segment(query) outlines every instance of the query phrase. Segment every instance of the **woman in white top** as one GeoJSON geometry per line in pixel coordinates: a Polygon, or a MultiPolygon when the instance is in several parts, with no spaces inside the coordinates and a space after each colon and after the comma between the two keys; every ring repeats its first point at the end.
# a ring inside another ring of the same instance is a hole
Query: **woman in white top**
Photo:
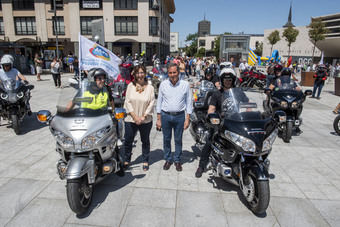
{"type": "Polygon", "coordinates": [[[56,57],[53,60],[52,64],[51,62],[51,72],[53,77],[54,83],[56,88],[60,88],[61,86],[61,79],[60,72],[61,62],[59,59],[58,61],[56,57]]]}
{"type": "Polygon", "coordinates": [[[146,70],[144,66],[138,65],[133,69],[134,75],[135,80],[128,85],[126,95],[124,106],[128,114],[125,120],[125,135],[124,148],[125,152],[124,157],[124,167],[127,168],[131,160],[131,154],[133,141],[137,131],[141,132],[140,133],[142,144],[142,152],[143,170],[146,171],[149,169],[149,164],[150,142],[149,138],[152,125],[152,118],[154,107],[155,100],[154,93],[154,89],[152,85],[148,85],[146,78],[146,70]]]}

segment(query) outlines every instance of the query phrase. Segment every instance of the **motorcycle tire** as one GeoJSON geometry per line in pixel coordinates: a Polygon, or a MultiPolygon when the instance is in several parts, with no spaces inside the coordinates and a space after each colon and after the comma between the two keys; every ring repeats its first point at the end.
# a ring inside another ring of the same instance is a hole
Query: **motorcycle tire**
{"type": "Polygon", "coordinates": [[[257,180],[256,176],[251,173],[248,175],[253,182],[255,187],[255,194],[254,199],[250,202],[248,202],[249,207],[252,212],[257,215],[264,214],[266,211],[269,205],[270,197],[270,192],[269,181],[267,180],[257,180]]]}
{"type": "Polygon", "coordinates": [[[246,82],[244,82],[240,84],[240,88],[241,86],[242,90],[246,91],[250,88],[247,86],[249,84],[246,82]]]}
{"type": "Polygon", "coordinates": [[[15,135],[19,135],[20,133],[20,128],[18,116],[13,114],[14,115],[11,115],[12,124],[12,128],[13,128],[15,133],[17,134],[15,135]]]}
{"type": "Polygon", "coordinates": [[[289,121],[286,124],[286,126],[284,134],[283,139],[285,143],[289,143],[291,139],[292,135],[293,122],[289,121]]]}
{"type": "Polygon", "coordinates": [[[80,179],[72,180],[67,180],[66,190],[68,203],[72,211],[76,213],[78,215],[84,214],[88,209],[91,203],[92,199],[93,192],[93,188],[88,185],[87,176],[85,176],[80,179]],[[85,194],[84,188],[84,187],[89,190],[85,194]]]}
{"type": "Polygon", "coordinates": [[[333,127],[335,131],[339,136],[340,134],[340,115],[338,115],[335,119],[333,123],[333,127]]]}

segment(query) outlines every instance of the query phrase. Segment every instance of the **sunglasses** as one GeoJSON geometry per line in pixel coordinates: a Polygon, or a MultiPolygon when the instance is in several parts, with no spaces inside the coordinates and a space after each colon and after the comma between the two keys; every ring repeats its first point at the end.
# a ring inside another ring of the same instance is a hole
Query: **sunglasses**
{"type": "Polygon", "coordinates": [[[102,77],[100,78],[96,78],[96,81],[104,81],[106,79],[102,77]]]}
{"type": "Polygon", "coordinates": [[[10,67],[12,65],[8,64],[3,64],[3,67],[10,67]]]}

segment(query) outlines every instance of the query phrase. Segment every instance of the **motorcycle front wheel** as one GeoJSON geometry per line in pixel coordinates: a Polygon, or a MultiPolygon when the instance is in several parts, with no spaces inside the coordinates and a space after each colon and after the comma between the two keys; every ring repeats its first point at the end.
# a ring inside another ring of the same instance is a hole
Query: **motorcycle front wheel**
{"type": "Polygon", "coordinates": [[[288,121],[286,124],[286,127],[284,132],[283,133],[283,138],[284,142],[289,143],[291,139],[293,127],[293,123],[292,121],[288,121]]]}
{"type": "Polygon", "coordinates": [[[249,207],[254,214],[259,215],[265,213],[267,208],[268,208],[270,199],[270,193],[269,182],[268,180],[264,181],[259,181],[254,174],[250,173],[249,173],[247,181],[248,185],[244,185],[243,192],[243,194],[248,203],[249,207]]]}
{"type": "Polygon", "coordinates": [[[20,133],[20,129],[19,120],[17,115],[13,114],[14,115],[11,115],[12,124],[12,128],[13,128],[15,133],[17,134],[15,135],[19,135],[20,133]]]}
{"type": "Polygon", "coordinates": [[[66,190],[67,192],[67,197],[68,203],[72,211],[76,213],[78,215],[84,214],[88,209],[91,203],[93,192],[93,187],[88,184],[87,176],[83,176],[81,179],[69,180],[67,180],[66,190]]]}
{"type": "Polygon", "coordinates": [[[338,115],[335,119],[333,123],[333,127],[335,131],[339,136],[340,134],[340,115],[338,115]]]}

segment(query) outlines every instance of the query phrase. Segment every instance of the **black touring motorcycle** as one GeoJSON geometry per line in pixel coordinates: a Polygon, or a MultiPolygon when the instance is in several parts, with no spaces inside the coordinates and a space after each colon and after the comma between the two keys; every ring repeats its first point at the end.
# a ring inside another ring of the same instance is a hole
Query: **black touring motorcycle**
{"type": "Polygon", "coordinates": [[[30,115],[31,113],[28,104],[30,97],[30,91],[35,87],[32,85],[26,85],[18,80],[8,79],[0,82],[0,116],[4,119],[8,119],[14,131],[17,135],[20,134],[20,124],[23,120],[26,114],[30,115]]]}
{"type": "MultiPolygon", "coordinates": [[[[268,172],[270,163],[268,157],[272,149],[272,145],[277,137],[277,120],[271,117],[267,117],[258,110],[256,103],[250,101],[246,94],[239,88],[233,88],[223,93],[222,109],[219,114],[215,113],[208,115],[208,120],[207,125],[213,132],[211,143],[211,151],[210,160],[207,168],[212,169],[215,177],[220,177],[229,182],[239,186],[252,212],[256,214],[261,214],[265,212],[269,204],[270,197],[269,180],[269,174],[268,172]]],[[[278,111],[275,116],[278,120],[286,115],[283,111],[278,111]]]]}
{"type": "Polygon", "coordinates": [[[311,95],[312,91],[307,89],[303,94],[302,90],[298,89],[296,83],[290,82],[292,83],[276,83],[280,85],[272,91],[268,89],[265,90],[268,96],[268,100],[264,100],[263,107],[267,114],[272,115],[279,110],[286,112],[286,120],[279,124],[279,135],[283,140],[284,142],[289,143],[291,139],[293,132],[299,133],[299,127],[303,121],[300,117],[303,107],[303,103],[307,95],[311,95]]]}

